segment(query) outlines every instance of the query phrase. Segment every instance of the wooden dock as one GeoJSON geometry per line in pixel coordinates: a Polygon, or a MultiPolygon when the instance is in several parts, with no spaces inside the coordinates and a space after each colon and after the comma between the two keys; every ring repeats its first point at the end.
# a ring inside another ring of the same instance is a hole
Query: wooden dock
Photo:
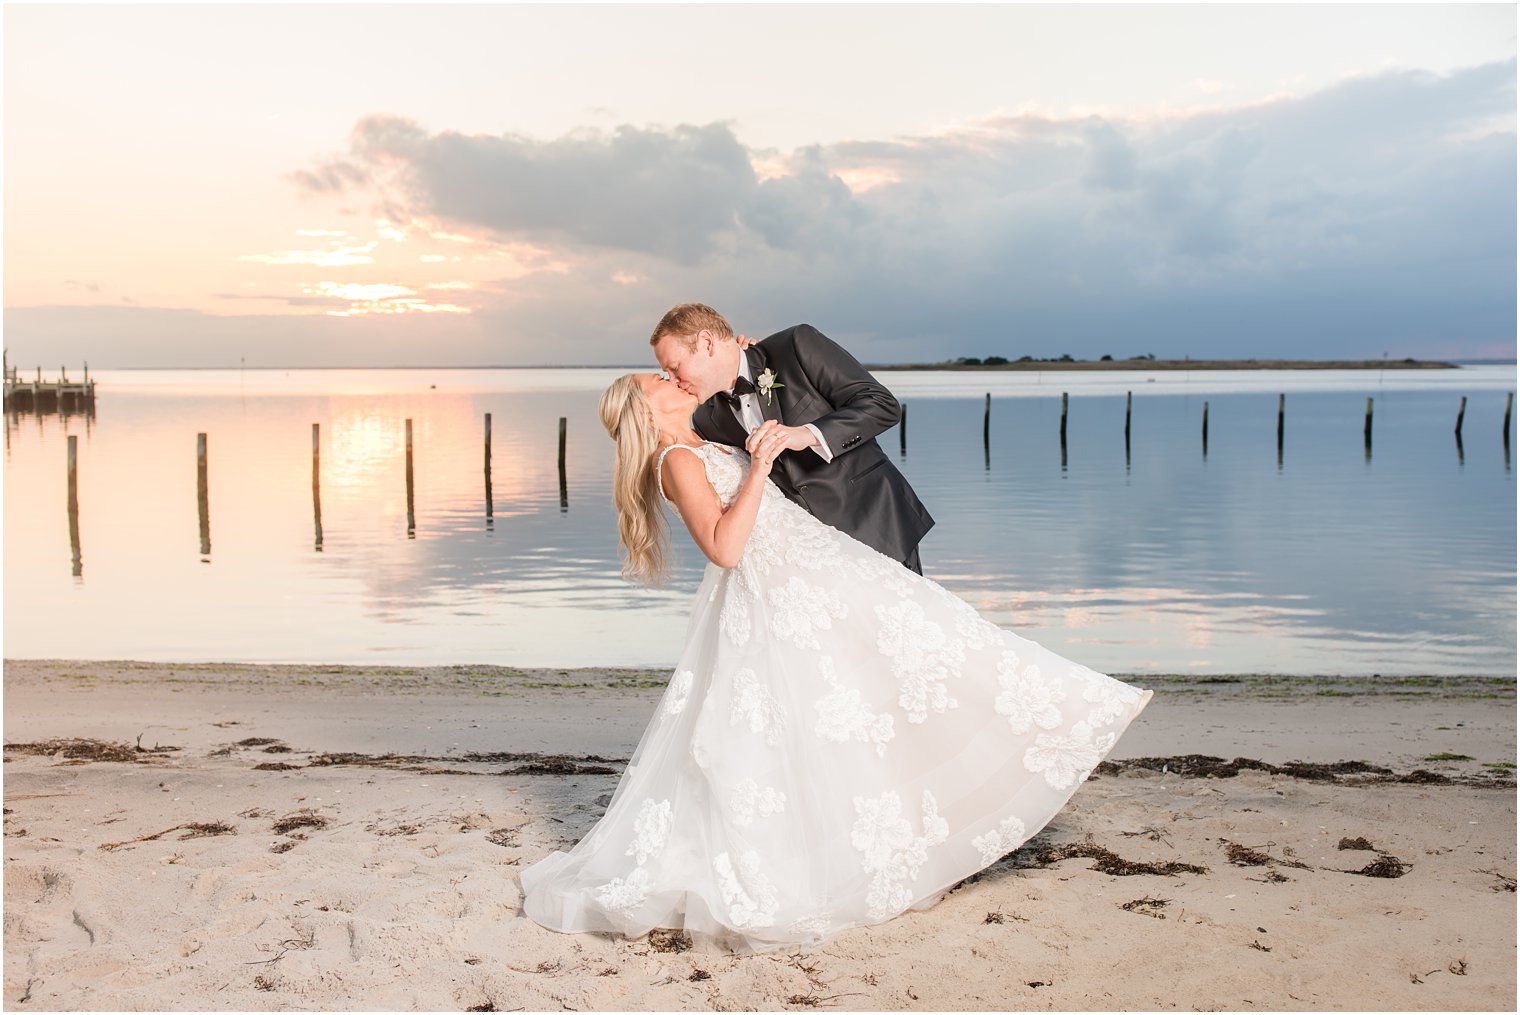
{"type": "Polygon", "coordinates": [[[94,414],[96,382],[90,380],[86,362],[82,381],[68,380],[66,368],[61,367],[56,380],[43,380],[41,366],[36,369],[35,379],[23,382],[19,376],[19,369],[9,366],[7,357],[4,367],[3,409],[8,413],[28,412],[37,414],[55,412],[66,414],[81,412],[94,414]]]}

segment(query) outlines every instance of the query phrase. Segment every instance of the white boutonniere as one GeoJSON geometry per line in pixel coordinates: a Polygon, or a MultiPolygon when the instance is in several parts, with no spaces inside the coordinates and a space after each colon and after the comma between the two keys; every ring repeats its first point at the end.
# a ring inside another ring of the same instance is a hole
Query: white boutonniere
{"type": "Polygon", "coordinates": [[[765,396],[767,405],[771,404],[774,389],[786,386],[777,382],[775,371],[768,368],[760,374],[755,383],[756,392],[765,396]]]}

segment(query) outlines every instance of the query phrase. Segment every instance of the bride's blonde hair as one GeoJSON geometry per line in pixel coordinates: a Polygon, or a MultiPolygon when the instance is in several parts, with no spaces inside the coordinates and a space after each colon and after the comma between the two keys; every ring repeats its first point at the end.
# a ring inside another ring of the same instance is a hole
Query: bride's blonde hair
{"type": "Polygon", "coordinates": [[[616,445],[613,481],[613,500],[618,512],[619,545],[626,555],[621,569],[625,577],[644,584],[659,584],[666,576],[668,534],[655,465],[658,440],[651,409],[633,373],[618,378],[603,394],[599,404],[600,419],[616,445]]]}

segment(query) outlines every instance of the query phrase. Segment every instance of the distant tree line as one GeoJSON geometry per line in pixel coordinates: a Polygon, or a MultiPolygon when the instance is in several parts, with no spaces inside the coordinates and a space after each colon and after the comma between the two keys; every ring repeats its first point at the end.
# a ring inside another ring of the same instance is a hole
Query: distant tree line
{"type": "MultiPolygon", "coordinates": [[[[1008,364],[1011,360],[1001,356],[990,356],[983,359],[972,357],[961,357],[954,362],[958,365],[972,365],[995,366],[1008,364]]],[[[1028,355],[1019,356],[1015,362],[1021,363],[1036,362],[1058,362],[1065,363],[1078,362],[1069,354],[1063,354],[1058,357],[1035,357],[1028,355]]],[[[1152,353],[1128,357],[1129,361],[1154,361],[1157,357],[1152,353]]],[[[1106,354],[1100,357],[1100,362],[1113,362],[1114,356],[1106,354]]]]}

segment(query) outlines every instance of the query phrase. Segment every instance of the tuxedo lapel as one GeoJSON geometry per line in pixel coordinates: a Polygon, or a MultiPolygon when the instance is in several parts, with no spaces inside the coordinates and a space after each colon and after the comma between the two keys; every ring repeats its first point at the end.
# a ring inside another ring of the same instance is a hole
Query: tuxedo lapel
{"type": "Polygon", "coordinates": [[[694,415],[694,422],[699,435],[706,439],[736,447],[743,447],[747,435],[737,419],[725,403],[715,398],[700,405],[694,415]]]}

